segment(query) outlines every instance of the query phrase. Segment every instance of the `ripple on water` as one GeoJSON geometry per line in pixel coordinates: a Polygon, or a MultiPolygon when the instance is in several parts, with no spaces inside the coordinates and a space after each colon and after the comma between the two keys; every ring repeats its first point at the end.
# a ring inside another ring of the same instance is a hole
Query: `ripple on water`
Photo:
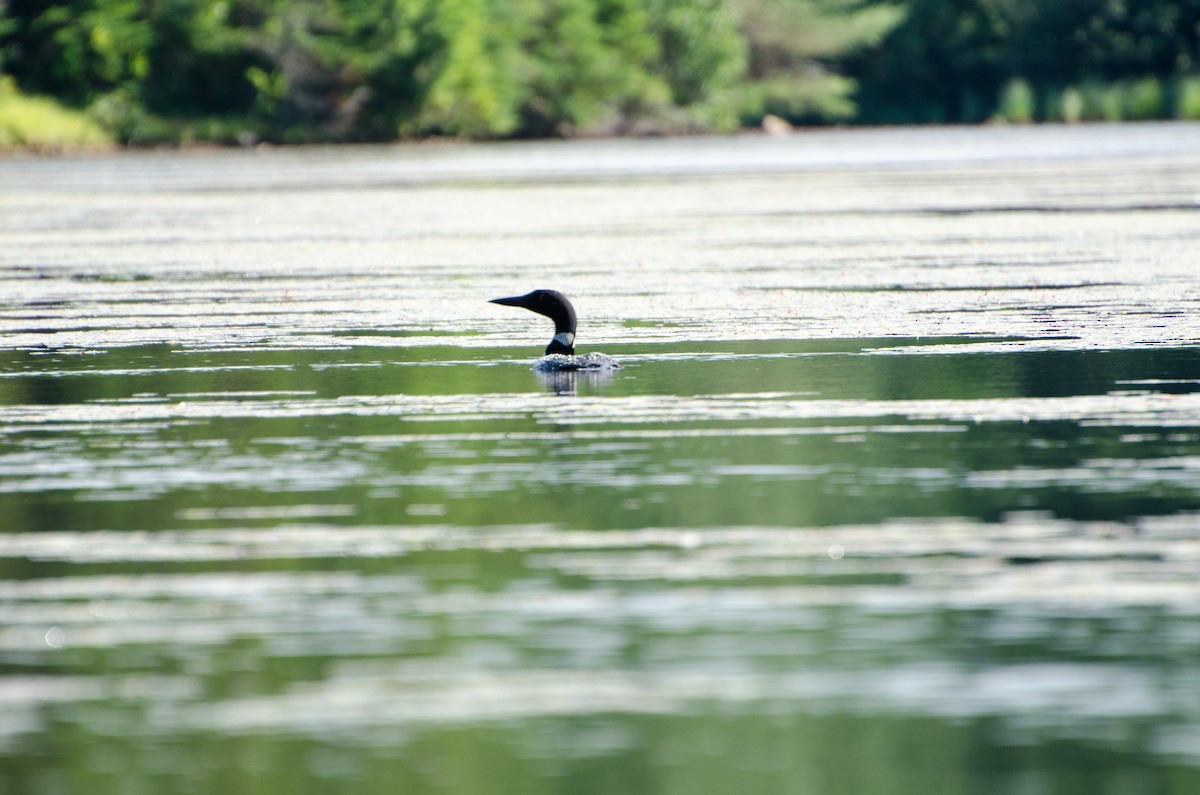
{"type": "Polygon", "coordinates": [[[808,749],[850,748],[863,769],[893,770],[878,748],[970,749],[983,767],[1103,750],[1119,771],[1195,762],[1200,725],[1200,584],[1200,393],[1193,351],[1200,332],[1195,276],[1197,139],[1194,125],[982,130],[964,150],[960,131],[822,133],[815,137],[462,149],[271,151],[0,162],[0,563],[0,666],[0,749],[31,769],[69,746],[130,778],[171,765],[170,748],[215,749],[222,775],[242,759],[223,740],[295,741],[315,770],[346,747],[397,760],[396,748],[446,729],[484,744],[497,726],[523,769],[626,753],[620,764],[685,790],[672,771],[713,771],[722,719],[770,735],[753,749],[773,771],[808,749]],[[485,298],[536,285],[550,271],[578,301],[581,350],[606,350],[624,365],[613,379],[542,382],[527,371],[550,331],[541,320],[493,312],[485,298]],[[954,733],[953,743],[924,742],[931,724],[954,733]],[[995,748],[1042,745],[1035,755],[995,748]]]}

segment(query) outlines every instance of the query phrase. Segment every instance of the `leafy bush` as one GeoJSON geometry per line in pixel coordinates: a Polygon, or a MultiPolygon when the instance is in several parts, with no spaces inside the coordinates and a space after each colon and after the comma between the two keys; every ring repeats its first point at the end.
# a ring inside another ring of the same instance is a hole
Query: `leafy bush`
{"type": "Polygon", "coordinates": [[[996,115],[999,120],[1015,123],[1028,123],[1033,121],[1035,116],[1034,93],[1028,82],[1018,78],[1010,81],[1004,89],[996,115]]]}
{"type": "Polygon", "coordinates": [[[46,149],[107,146],[111,144],[111,140],[101,127],[82,113],[71,110],[48,98],[27,96],[18,91],[12,77],[0,76],[0,146],[18,146],[46,149]]]}
{"type": "Polygon", "coordinates": [[[1175,118],[1189,120],[1200,120],[1200,76],[1190,76],[1180,80],[1176,86],[1175,95],[1174,114],[1175,118]]]}

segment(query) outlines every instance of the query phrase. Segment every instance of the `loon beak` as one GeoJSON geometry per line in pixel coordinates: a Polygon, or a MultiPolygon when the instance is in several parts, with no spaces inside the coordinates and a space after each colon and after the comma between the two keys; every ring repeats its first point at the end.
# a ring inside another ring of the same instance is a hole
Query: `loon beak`
{"type": "Polygon", "coordinates": [[[549,290],[535,290],[524,295],[491,299],[490,303],[523,308],[533,312],[553,319],[557,326],[561,326],[561,330],[573,330],[575,326],[574,311],[566,297],[560,293],[549,290]]]}
{"type": "Polygon", "coordinates": [[[526,308],[530,306],[527,295],[492,299],[488,303],[526,308]]]}

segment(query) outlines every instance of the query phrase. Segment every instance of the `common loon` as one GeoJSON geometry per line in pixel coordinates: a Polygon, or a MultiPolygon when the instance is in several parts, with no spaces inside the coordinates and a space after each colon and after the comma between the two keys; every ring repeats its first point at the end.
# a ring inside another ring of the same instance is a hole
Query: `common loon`
{"type": "Polygon", "coordinates": [[[540,289],[521,296],[492,299],[490,303],[521,307],[550,318],[555,322],[555,333],[543,356],[532,368],[540,372],[615,369],[621,366],[612,357],[599,353],[590,353],[576,356],[574,350],[574,342],[577,323],[575,311],[568,298],[559,291],[540,289]]]}

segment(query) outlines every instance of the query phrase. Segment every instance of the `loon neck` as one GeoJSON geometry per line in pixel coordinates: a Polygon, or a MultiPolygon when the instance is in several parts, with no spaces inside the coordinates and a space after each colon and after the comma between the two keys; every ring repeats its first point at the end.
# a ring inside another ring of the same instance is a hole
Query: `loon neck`
{"type": "Polygon", "coordinates": [[[560,354],[565,355],[574,355],[574,330],[560,330],[556,323],[556,333],[546,349],[546,355],[560,354]]]}
{"type": "Polygon", "coordinates": [[[554,302],[552,310],[546,314],[555,322],[555,334],[546,350],[546,355],[557,354],[574,355],[574,344],[577,321],[573,306],[563,295],[560,302],[554,302]]]}

